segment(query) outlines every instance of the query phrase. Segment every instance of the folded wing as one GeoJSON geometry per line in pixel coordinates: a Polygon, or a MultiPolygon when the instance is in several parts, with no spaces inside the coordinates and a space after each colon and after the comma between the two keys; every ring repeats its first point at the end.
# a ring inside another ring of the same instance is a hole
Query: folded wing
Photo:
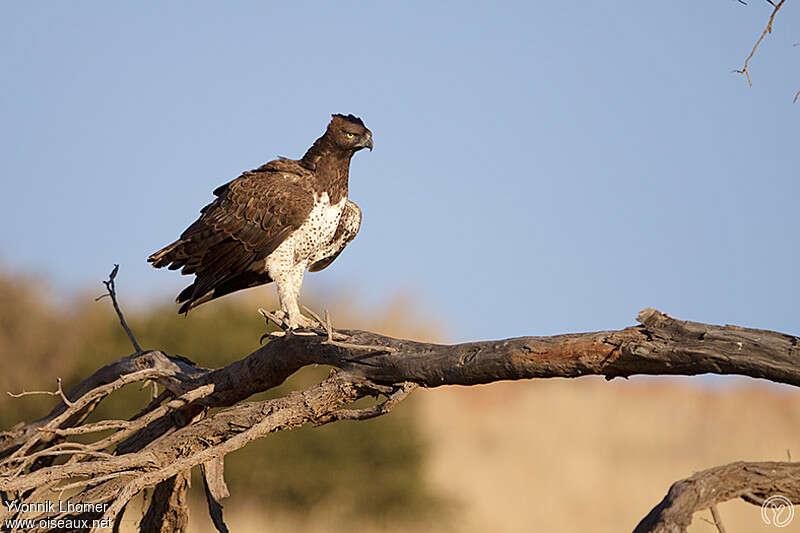
{"type": "Polygon", "coordinates": [[[263,262],[289,235],[303,224],[313,207],[314,197],[307,185],[309,171],[293,160],[276,160],[239,177],[215,190],[216,199],[201,210],[201,217],[187,228],[178,240],[147,258],[155,266],[181,270],[181,274],[196,274],[195,282],[180,293],[178,297],[182,312],[202,303],[237,290],[262,284],[271,281],[265,272],[263,262]]]}

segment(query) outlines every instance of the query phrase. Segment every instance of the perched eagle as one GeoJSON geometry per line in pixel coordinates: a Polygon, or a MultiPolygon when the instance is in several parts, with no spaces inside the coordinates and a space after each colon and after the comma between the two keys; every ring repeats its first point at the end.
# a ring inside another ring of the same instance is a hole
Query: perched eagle
{"type": "Polygon", "coordinates": [[[324,133],[299,161],[279,157],[217,188],[213,193],[217,198],[202,209],[200,217],[183,232],[178,240],[150,256],[147,260],[157,268],[181,269],[181,274],[195,274],[195,281],[179,293],[180,313],[226,294],[275,281],[281,309],[278,313],[291,328],[308,327],[313,323],[299,312],[298,298],[305,270],[318,271],[329,266],[359,231],[362,211],[348,197],[348,181],[350,160],[354,153],[364,148],[373,149],[372,134],[359,117],[335,114],[324,133]]]}

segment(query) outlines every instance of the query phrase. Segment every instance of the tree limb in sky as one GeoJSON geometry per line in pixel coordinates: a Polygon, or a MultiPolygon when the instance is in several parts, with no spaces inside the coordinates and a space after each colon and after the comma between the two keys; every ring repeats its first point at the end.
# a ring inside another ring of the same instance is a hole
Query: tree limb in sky
{"type": "MultiPolygon", "coordinates": [[[[772,11],[768,20],[768,22],[746,59],[742,68],[740,69],[734,69],[734,72],[745,75],[750,86],[752,87],[752,82],[749,71],[749,62],[754,56],[759,46],[766,35],[772,32],[772,28],[775,17],[785,2],[787,0],[779,0],[777,3],[772,0],[766,0],[772,7],[772,11]]],[[[800,90],[798,90],[793,99],[793,103],[796,103],[800,94],[800,90]]]]}
{"type": "MultiPolygon", "coordinates": [[[[37,518],[68,520],[104,520],[103,524],[118,524],[129,500],[146,489],[154,489],[140,527],[143,531],[162,523],[162,531],[176,530],[185,522],[189,470],[201,466],[213,521],[220,531],[226,531],[220,501],[228,494],[222,475],[223,457],[257,439],[309,423],[319,425],[344,420],[362,420],[384,415],[419,386],[470,385],[504,380],[601,375],[609,379],[640,374],[661,375],[736,374],[800,387],[800,338],[778,332],[677,320],[654,309],[644,309],[638,316],[639,325],[620,330],[508,339],[446,345],[397,339],[366,331],[335,330],[336,337],[347,342],[331,342],[329,330],[312,336],[288,335],[273,340],[246,357],[219,369],[199,368],[183,357],[170,357],[159,351],[136,352],[101,368],[70,391],[48,415],[0,434],[0,491],[4,501],[36,503],[55,491],[70,494],[69,502],[86,505],[81,511],[42,513],[37,518]],[[155,380],[165,390],[132,419],[84,423],[99,402],[129,382],[155,380]],[[326,364],[338,368],[327,379],[308,389],[267,401],[243,402],[252,395],[276,387],[299,368],[312,364],[326,364]],[[359,399],[385,396],[371,407],[356,409],[347,406],[359,399]]],[[[800,503],[800,485],[785,481],[800,471],[798,463],[736,463],[712,469],[674,485],[669,494],[639,525],[635,531],[684,531],[694,512],[733,497],[759,502],[775,489],[795,503],[800,503]],[[720,485],[711,499],[697,487],[720,485]]],[[[21,515],[3,506],[1,519],[21,515]]]]}

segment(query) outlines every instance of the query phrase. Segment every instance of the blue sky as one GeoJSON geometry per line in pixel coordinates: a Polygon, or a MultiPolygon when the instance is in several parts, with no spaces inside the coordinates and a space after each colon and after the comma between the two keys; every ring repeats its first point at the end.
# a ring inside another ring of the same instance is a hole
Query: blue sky
{"type": "Polygon", "coordinates": [[[188,280],[145,264],[147,255],[177,237],[211,198],[212,188],[279,155],[297,157],[322,133],[331,113],[357,113],[375,133],[375,152],[357,153],[351,167],[350,196],[365,212],[361,233],[329,270],[306,276],[307,288],[332,298],[343,286],[367,303],[378,304],[400,291],[412,290],[420,307],[448,325],[451,341],[617,328],[630,324],[639,310],[650,305],[679,318],[800,333],[798,258],[800,152],[797,147],[800,106],[791,101],[800,84],[800,7],[788,1],[751,64],[753,88],[730,70],[740,66],[770,16],[767,2],[705,2],[458,3],[376,2],[191,2],[7,2],[0,7],[0,67],[4,74],[0,102],[0,166],[4,195],[3,223],[0,227],[0,264],[13,270],[43,273],[63,292],[98,286],[114,263],[121,263],[120,285],[129,298],[167,303],[188,280]]]}

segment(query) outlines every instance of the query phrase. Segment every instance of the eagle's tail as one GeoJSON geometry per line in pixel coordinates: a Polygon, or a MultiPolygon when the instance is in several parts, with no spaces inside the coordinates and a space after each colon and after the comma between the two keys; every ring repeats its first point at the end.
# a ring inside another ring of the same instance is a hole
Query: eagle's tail
{"type": "Polygon", "coordinates": [[[166,266],[171,270],[183,269],[181,274],[189,274],[194,273],[200,258],[196,257],[192,254],[193,248],[191,241],[181,239],[174,242],[149,256],[147,260],[154,268],[161,268],[166,266]]]}
{"type": "Polygon", "coordinates": [[[181,240],[178,240],[154,253],[148,257],[147,261],[153,264],[153,267],[160,268],[168,265],[178,259],[178,255],[183,255],[180,249],[185,242],[181,240]]]}
{"type": "Polygon", "coordinates": [[[198,280],[185,288],[177,295],[176,302],[183,305],[178,310],[179,314],[186,314],[190,310],[204,303],[239,290],[266,284],[273,281],[266,272],[254,272],[248,271],[218,284],[213,288],[203,294],[196,294],[198,280]]]}
{"type": "Polygon", "coordinates": [[[179,310],[179,314],[187,314],[190,309],[208,300],[199,301],[203,298],[202,297],[197,299],[198,300],[193,299],[195,288],[195,283],[192,284],[183,289],[177,296],[176,301],[178,304],[182,304],[179,310]]]}

